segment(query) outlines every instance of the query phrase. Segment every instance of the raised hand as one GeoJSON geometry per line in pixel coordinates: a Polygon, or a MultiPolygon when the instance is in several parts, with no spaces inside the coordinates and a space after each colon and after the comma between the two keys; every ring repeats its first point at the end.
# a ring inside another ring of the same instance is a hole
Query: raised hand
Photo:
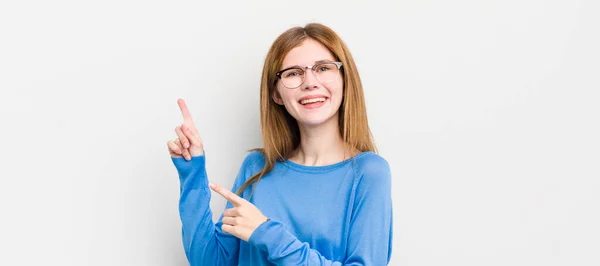
{"type": "Polygon", "coordinates": [[[174,140],[169,140],[167,143],[171,157],[175,158],[179,158],[183,157],[187,160],[191,160],[191,157],[203,155],[203,144],[197,129],[194,123],[190,112],[183,99],[178,99],[177,102],[182,113],[184,121],[182,125],[176,127],[175,131],[178,137],[174,140]]]}
{"type": "Polygon", "coordinates": [[[247,242],[252,234],[258,226],[267,221],[268,219],[256,206],[226,189],[216,184],[210,184],[210,188],[224,197],[227,201],[231,202],[234,208],[226,209],[223,214],[224,216],[222,220],[222,231],[233,235],[247,242]]]}

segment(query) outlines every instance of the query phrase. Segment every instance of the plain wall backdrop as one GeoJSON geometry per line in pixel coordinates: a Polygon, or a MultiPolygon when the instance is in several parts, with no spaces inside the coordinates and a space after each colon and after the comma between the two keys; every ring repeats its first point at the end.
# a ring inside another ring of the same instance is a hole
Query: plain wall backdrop
{"type": "MultiPolygon", "coordinates": [[[[1,1],[0,6],[0,105],[1,117],[0,204],[0,265],[186,265],[178,213],[179,180],[168,154],[166,141],[175,137],[174,128],[183,122],[176,101],[180,96],[187,101],[205,143],[210,181],[230,187],[247,150],[261,146],[259,119],[259,83],[264,57],[275,38],[288,28],[318,21],[336,30],[352,51],[363,81],[370,125],[381,154],[392,167],[394,216],[393,265],[421,266],[428,265],[600,265],[600,104],[600,2],[595,0],[541,0],[477,1],[473,0],[365,1],[58,1],[1,1]]],[[[215,219],[222,213],[226,201],[214,193],[211,204],[215,219]]]]}

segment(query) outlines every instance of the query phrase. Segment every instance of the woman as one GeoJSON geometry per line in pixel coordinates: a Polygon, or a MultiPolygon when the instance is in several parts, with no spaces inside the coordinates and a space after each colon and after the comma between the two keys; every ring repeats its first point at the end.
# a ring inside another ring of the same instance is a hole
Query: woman
{"type": "Polygon", "coordinates": [[[386,265],[389,261],[392,248],[392,214],[390,169],[386,161],[376,154],[368,126],[361,82],[353,59],[348,49],[335,32],[323,25],[314,23],[289,29],[276,39],[266,57],[262,75],[260,95],[261,121],[264,148],[252,150],[244,160],[233,187],[237,195],[217,185],[208,184],[202,142],[184,101],[177,100],[184,118],[183,125],[176,127],[177,139],[168,143],[170,154],[179,174],[181,185],[180,212],[183,228],[182,233],[185,252],[191,265],[386,265]],[[226,209],[217,223],[213,223],[209,203],[211,195],[209,187],[228,200],[226,209]]]}

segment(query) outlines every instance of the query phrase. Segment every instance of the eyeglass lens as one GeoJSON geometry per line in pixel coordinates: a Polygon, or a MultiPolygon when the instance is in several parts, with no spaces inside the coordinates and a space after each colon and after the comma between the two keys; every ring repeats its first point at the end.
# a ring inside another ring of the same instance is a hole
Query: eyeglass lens
{"type": "MultiPolygon", "coordinates": [[[[336,64],[330,63],[321,63],[323,64],[316,65],[313,72],[318,81],[322,83],[328,83],[334,81],[337,77],[339,73],[339,70],[336,64]]],[[[281,73],[281,78],[283,85],[287,88],[295,88],[300,86],[304,82],[305,76],[305,70],[300,68],[294,68],[285,71],[281,73]]]]}

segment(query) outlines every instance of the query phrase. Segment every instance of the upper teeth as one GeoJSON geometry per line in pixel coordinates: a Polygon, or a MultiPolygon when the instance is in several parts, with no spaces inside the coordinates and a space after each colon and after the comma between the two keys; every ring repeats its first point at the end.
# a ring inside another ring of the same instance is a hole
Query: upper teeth
{"type": "Polygon", "coordinates": [[[324,102],[326,99],[322,97],[320,98],[314,98],[302,100],[300,103],[303,104],[305,104],[317,102],[324,102]]]}

